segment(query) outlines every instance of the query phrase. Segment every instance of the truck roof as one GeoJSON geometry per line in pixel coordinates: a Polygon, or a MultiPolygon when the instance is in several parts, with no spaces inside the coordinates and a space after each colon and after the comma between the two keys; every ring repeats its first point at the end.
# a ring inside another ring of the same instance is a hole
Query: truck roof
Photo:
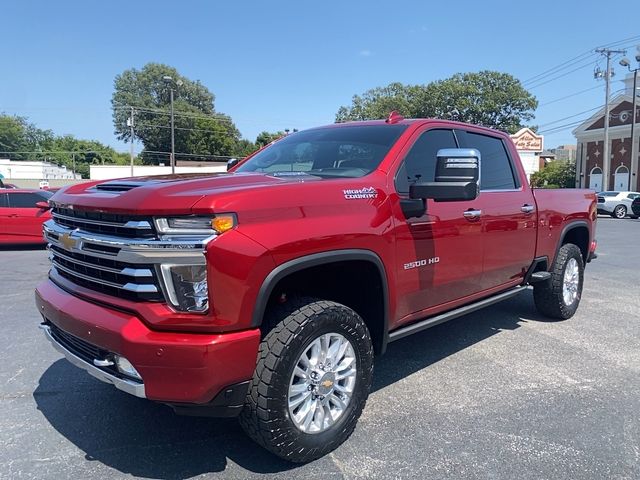
{"type": "Polygon", "coordinates": [[[398,114],[394,119],[391,114],[386,120],[362,120],[336,123],[314,128],[332,128],[344,126],[365,125],[394,125],[419,125],[429,123],[437,123],[440,125],[445,125],[451,128],[472,128],[476,130],[483,130],[494,135],[497,133],[508,135],[507,133],[496,129],[463,122],[433,118],[411,118],[407,119],[398,114]],[[390,122],[389,120],[393,118],[390,122]]]}

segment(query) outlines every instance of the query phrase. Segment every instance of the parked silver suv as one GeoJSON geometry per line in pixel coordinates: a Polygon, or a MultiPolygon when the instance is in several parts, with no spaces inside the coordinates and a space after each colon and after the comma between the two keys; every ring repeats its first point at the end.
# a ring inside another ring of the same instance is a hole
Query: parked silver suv
{"type": "Polygon", "coordinates": [[[640,192],[620,191],[605,191],[597,194],[597,210],[599,214],[607,214],[619,219],[625,218],[628,214],[632,218],[639,218],[632,213],[631,204],[636,197],[640,197],[640,192]]]}

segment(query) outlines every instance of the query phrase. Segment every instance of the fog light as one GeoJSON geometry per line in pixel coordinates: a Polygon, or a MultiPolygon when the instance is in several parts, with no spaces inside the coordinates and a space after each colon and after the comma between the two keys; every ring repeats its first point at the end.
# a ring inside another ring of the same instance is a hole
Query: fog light
{"type": "Polygon", "coordinates": [[[179,310],[191,312],[205,312],[208,308],[208,287],[206,273],[206,265],[162,265],[162,271],[164,280],[167,287],[170,302],[179,310]]]}
{"type": "Polygon", "coordinates": [[[121,373],[125,375],[136,379],[141,381],[142,378],[135,368],[126,358],[119,355],[115,355],[114,357],[117,369],[121,373]]]}

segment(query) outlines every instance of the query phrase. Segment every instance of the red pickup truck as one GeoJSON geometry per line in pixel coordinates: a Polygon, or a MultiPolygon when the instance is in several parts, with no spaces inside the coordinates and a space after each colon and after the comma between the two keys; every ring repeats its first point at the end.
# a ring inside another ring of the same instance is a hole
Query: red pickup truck
{"type": "Polygon", "coordinates": [[[45,335],[72,363],[127,393],[170,405],[179,414],[240,416],[242,427],[259,444],[289,461],[306,462],[326,454],[349,438],[364,407],[372,380],[374,354],[384,353],[387,343],[533,288],[534,301],[542,313],[561,320],[573,316],[581,299],[584,267],[595,255],[596,196],[589,190],[531,190],[516,150],[507,134],[471,125],[430,119],[406,120],[393,113],[387,120],[329,125],[288,135],[218,175],[188,175],[114,180],[69,186],[51,198],[52,219],[43,226],[52,261],[48,279],[37,287],[36,299],[45,335]]]}

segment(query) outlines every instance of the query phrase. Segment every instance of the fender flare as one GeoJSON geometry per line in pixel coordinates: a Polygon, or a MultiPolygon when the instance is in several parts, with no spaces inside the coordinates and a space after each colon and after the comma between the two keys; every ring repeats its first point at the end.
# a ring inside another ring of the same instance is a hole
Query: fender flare
{"type": "Polygon", "coordinates": [[[383,302],[383,336],[379,350],[383,353],[388,342],[389,308],[389,295],[388,282],[384,265],[381,259],[375,252],[364,249],[343,249],[323,252],[307,255],[290,260],[274,268],[267,276],[260,287],[253,311],[251,326],[255,328],[260,326],[270,298],[276,285],[283,279],[293,273],[315,266],[346,261],[365,261],[373,264],[379,272],[382,284],[383,302]]]}
{"type": "MultiPolygon", "coordinates": [[[[587,247],[587,257],[589,252],[589,244],[592,240],[591,235],[591,230],[589,227],[589,223],[585,220],[575,220],[565,225],[560,235],[559,240],[554,253],[553,261],[549,265],[549,269],[553,265],[566,236],[570,231],[578,227],[586,227],[589,235],[587,247]]],[[[585,264],[587,263],[587,259],[585,257],[585,264]]]]}

